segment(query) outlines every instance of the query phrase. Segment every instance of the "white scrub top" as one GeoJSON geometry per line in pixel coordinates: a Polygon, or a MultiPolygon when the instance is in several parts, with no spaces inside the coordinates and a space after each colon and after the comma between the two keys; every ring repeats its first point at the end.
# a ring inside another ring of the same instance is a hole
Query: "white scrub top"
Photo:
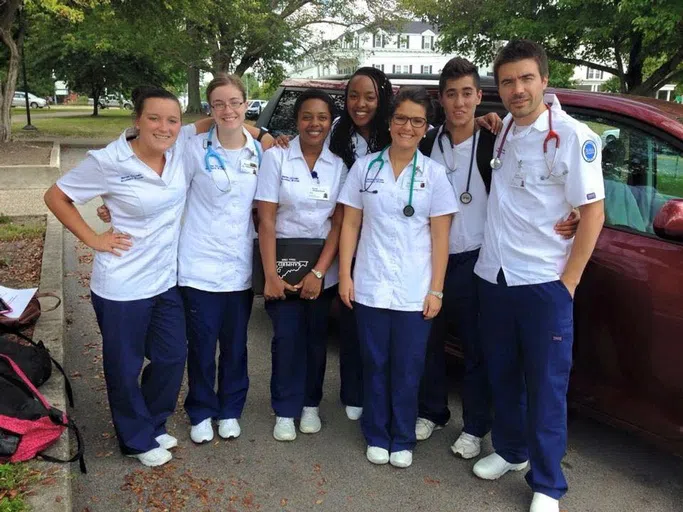
{"type": "Polygon", "coordinates": [[[215,131],[212,136],[212,149],[224,159],[226,170],[222,170],[218,159],[210,158],[210,172],[206,168],[205,159],[207,134],[199,134],[188,142],[185,152],[185,164],[189,187],[179,245],[178,260],[178,284],[210,292],[227,292],[247,290],[251,287],[253,240],[256,236],[252,214],[253,201],[256,192],[259,157],[262,151],[259,145],[245,129],[246,143],[241,149],[229,150],[222,147],[215,131]]]}
{"type": "Polygon", "coordinates": [[[82,162],[59,179],[56,184],[75,204],[83,204],[100,195],[109,210],[114,231],[128,233],[131,237],[132,247],[118,256],[108,252],[95,252],[90,288],[94,293],[106,299],[120,301],[145,299],[165,292],[177,284],[177,252],[181,218],[186,196],[186,178],[183,162],[183,147],[187,139],[196,133],[194,125],[183,126],[176,142],[167,152],[164,169],[160,176],[137,157],[126,139],[126,131],[116,140],[103,149],[90,151],[82,162]]]}
{"type": "Polygon", "coordinates": [[[418,152],[412,205],[416,211],[412,217],[406,217],[402,211],[408,203],[412,172],[412,159],[396,180],[387,151],[383,156],[384,166],[379,172],[379,161],[368,171],[369,164],[381,153],[375,153],[358,159],[351,169],[339,199],[340,203],[363,210],[362,224],[354,271],[354,286],[355,300],[359,303],[371,307],[404,311],[422,311],[432,278],[432,252],[430,218],[458,212],[458,205],[452,188],[447,179],[444,167],[418,152]]]}
{"type": "MultiPolygon", "coordinates": [[[[327,144],[323,144],[323,149],[313,169],[318,174],[318,180],[314,179],[302,153],[298,135],[290,143],[287,149],[274,147],[265,152],[259,173],[256,200],[269,202],[278,204],[276,219],[276,238],[299,238],[326,239],[331,229],[331,218],[334,212],[340,190],[347,173],[346,167],[342,159],[331,152],[327,144]]],[[[328,288],[338,283],[338,262],[336,258],[325,275],[324,286],[328,288]]]]}
{"type": "MultiPolygon", "coordinates": [[[[446,173],[455,195],[458,199],[459,213],[452,222],[449,240],[449,253],[453,254],[472,251],[480,248],[483,242],[488,196],[485,185],[478,168],[477,161],[477,147],[474,148],[474,157],[472,161],[471,176],[469,190],[472,200],[469,204],[464,204],[459,200],[460,194],[466,191],[474,138],[471,136],[463,142],[452,147],[447,135],[441,136],[444,128],[443,124],[439,129],[432,149],[430,158],[446,167],[446,173]]],[[[477,131],[476,138],[476,145],[478,146],[481,134],[477,131]]]]}
{"type": "MultiPolygon", "coordinates": [[[[601,140],[589,127],[566,114],[555,95],[546,94],[544,100],[552,109],[552,127],[560,136],[560,145],[556,152],[554,140],[549,142],[547,154],[543,153],[543,142],[549,131],[549,111],[543,112],[531,126],[510,129],[501,154],[502,168],[492,171],[492,184],[483,246],[474,273],[495,284],[501,267],[509,286],[536,284],[555,281],[561,277],[571,250],[573,240],[567,240],[553,230],[558,220],[567,218],[573,208],[601,200],[605,198],[601,161],[601,140]]],[[[496,141],[494,153],[499,149],[505,129],[513,118],[508,113],[503,122],[504,126],[496,141]]]]}

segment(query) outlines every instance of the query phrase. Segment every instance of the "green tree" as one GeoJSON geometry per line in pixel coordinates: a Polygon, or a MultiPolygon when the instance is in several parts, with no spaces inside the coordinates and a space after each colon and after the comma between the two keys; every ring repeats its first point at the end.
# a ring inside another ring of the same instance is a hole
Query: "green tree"
{"type": "Polygon", "coordinates": [[[0,142],[9,141],[11,134],[11,104],[16,88],[16,83],[18,76],[21,48],[25,32],[25,24],[19,22],[20,10],[25,9],[24,19],[36,12],[45,12],[58,19],[73,22],[83,18],[83,8],[97,3],[97,0],[0,0],[0,142]]]}
{"type": "Polygon", "coordinates": [[[554,60],[549,60],[549,86],[559,88],[575,88],[578,82],[572,78],[573,76],[575,67],[571,64],[562,63],[554,60]]]}
{"type": "Polygon", "coordinates": [[[89,95],[93,100],[93,115],[98,115],[99,99],[106,92],[127,94],[138,84],[172,85],[184,82],[183,70],[156,49],[164,42],[160,33],[144,26],[144,21],[131,22],[122,18],[111,4],[105,3],[84,10],[84,18],[71,24],[40,13],[33,17],[35,44],[41,48],[36,64],[65,80],[72,91],[89,95]]]}
{"type": "Polygon", "coordinates": [[[188,111],[198,108],[200,71],[233,73],[241,76],[251,68],[261,80],[269,81],[284,74],[283,64],[294,61],[302,54],[321,46],[323,36],[315,30],[327,23],[352,28],[359,28],[378,21],[397,18],[395,0],[364,0],[360,3],[343,0],[187,0],[140,0],[134,3],[126,0],[111,0],[132,17],[159,20],[167,27],[172,47],[178,47],[178,41],[186,40],[185,49],[175,52],[188,68],[188,111]]]}
{"type": "Polygon", "coordinates": [[[404,6],[438,26],[442,35],[441,46],[443,50],[474,55],[479,63],[491,62],[502,42],[516,38],[528,38],[542,43],[553,60],[574,65],[586,66],[612,74],[618,78],[621,92],[644,95],[651,95],[664,84],[679,81],[683,73],[683,3],[679,0],[517,0],[488,0],[484,2],[473,2],[469,0],[402,0],[404,6]],[[644,66],[649,58],[660,59],[657,67],[648,75],[644,66]]]}

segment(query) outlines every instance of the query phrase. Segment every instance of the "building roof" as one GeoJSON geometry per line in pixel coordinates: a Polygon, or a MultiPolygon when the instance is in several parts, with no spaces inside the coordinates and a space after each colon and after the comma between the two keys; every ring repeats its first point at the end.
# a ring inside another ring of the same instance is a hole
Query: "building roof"
{"type": "MultiPolygon", "coordinates": [[[[428,23],[417,21],[406,22],[402,27],[396,29],[392,28],[388,29],[381,29],[388,33],[395,34],[399,33],[402,34],[420,34],[428,30],[430,30],[436,34],[438,34],[438,28],[428,23]]],[[[354,32],[361,33],[365,33],[369,32],[373,33],[377,31],[377,27],[366,27],[354,32]]]]}

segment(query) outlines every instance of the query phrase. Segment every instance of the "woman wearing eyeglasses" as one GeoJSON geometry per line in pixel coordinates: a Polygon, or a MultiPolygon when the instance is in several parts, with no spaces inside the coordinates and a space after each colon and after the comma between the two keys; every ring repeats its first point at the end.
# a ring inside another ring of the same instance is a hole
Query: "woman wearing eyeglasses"
{"type": "Polygon", "coordinates": [[[408,467],[412,462],[412,451],[416,442],[414,429],[418,411],[418,395],[431,321],[440,310],[448,252],[448,238],[452,214],[458,211],[456,199],[443,167],[421,154],[417,148],[428,127],[427,121],[430,99],[424,88],[404,88],[396,96],[390,122],[391,145],[380,152],[362,157],[353,165],[338,201],[345,205],[340,247],[340,296],[345,305],[355,311],[361,347],[364,386],[362,428],[367,444],[366,456],[371,463],[408,467]],[[356,266],[351,276],[351,263],[357,244],[356,266]]]}
{"type": "Polygon", "coordinates": [[[249,386],[247,367],[247,328],[251,312],[253,296],[251,288],[253,242],[255,235],[252,213],[262,149],[243,126],[247,107],[244,85],[236,75],[218,75],[207,86],[207,96],[214,124],[208,133],[190,140],[186,153],[189,186],[178,254],[178,280],[185,306],[188,346],[188,393],[184,405],[192,425],[190,435],[195,443],[209,442],[214,438],[213,421],[217,420],[219,437],[226,439],[239,437],[241,430],[239,423],[249,386]],[[217,389],[216,382],[216,344],[219,348],[217,389]]]}

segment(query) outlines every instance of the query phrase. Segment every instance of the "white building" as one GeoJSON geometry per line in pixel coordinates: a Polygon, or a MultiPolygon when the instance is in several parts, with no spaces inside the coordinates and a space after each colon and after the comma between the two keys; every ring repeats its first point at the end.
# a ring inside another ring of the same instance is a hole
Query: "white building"
{"type": "MultiPolygon", "coordinates": [[[[291,74],[291,78],[319,78],[332,75],[353,73],[358,67],[373,66],[389,74],[439,74],[448,60],[456,54],[444,54],[434,49],[439,37],[437,29],[426,23],[418,22],[409,22],[399,31],[388,31],[381,29],[372,32],[365,29],[344,34],[330,43],[334,45],[326,58],[316,56],[303,58],[295,67],[291,74]]],[[[480,75],[486,75],[492,73],[492,67],[479,68],[480,75]]]]}
{"type": "MultiPolygon", "coordinates": [[[[597,92],[602,90],[602,85],[613,76],[612,74],[599,70],[584,66],[577,66],[574,70],[574,74],[572,78],[577,84],[576,88],[579,89],[597,92]]],[[[675,84],[667,84],[658,90],[656,97],[661,100],[672,101],[675,99],[674,91],[676,86],[675,84]]]]}

